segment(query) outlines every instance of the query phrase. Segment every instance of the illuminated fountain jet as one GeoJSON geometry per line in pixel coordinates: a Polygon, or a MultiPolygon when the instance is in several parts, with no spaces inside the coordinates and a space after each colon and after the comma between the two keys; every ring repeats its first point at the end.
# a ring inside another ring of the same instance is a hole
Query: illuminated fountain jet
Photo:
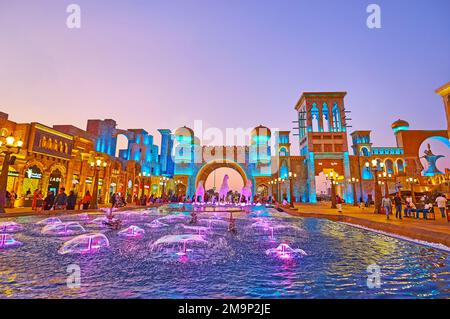
{"type": "Polygon", "coordinates": [[[22,244],[21,242],[16,240],[9,234],[0,234],[0,249],[4,249],[13,248],[23,245],[22,244]]]}
{"type": "Polygon", "coordinates": [[[189,232],[190,231],[197,234],[202,235],[206,235],[209,231],[210,230],[208,227],[202,226],[190,226],[182,224],[181,226],[182,226],[184,230],[189,232]]]}
{"type": "Polygon", "coordinates": [[[13,222],[4,222],[0,223],[0,232],[3,233],[14,233],[19,232],[23,230],[23,226],[21,224],[13,222]]]}
{"type": "Polygon", "coordinates": [[[62,247],[58,251],[58,253],[63,255],[66,254],[85,254],[94,253],[100,251],[101,249],[109,247],[109,242],[107,238],[104,234],[96,233],[94,234],[90,234],[80,235],[64,243],[62,247]]]}
{"type": "Polygon", "coordinates": [[[59,224],[63,222],[59,219],[60,218],[55,217],[51,217],[44,219],[36,223],[38,225],[44,225],[59,224]]]}
{"type": "Polygon", "coordinates": [[[90,217],[89,218],[89,214],[85,213],[81,213],[83,214],[79,214],[77,215],[78,219],[78,220],[83,221],[89,221],[90,217]]]}
{"type": "Polygon", "coordinates": [[[291,259],[296,257],[307,256],[307,254],[304,250],[300,249],[295,249],[291,248],[288,244],[284,243],[281,243],[278,247],[269,249],[266,250],[266,255],[273,256],[282,259],[291,259]]]}
{"type": "Polygon", "coordinates": [[[49,224],[44,227],[41,232],[42,234],[52,236],[70,236],[77,235],[81,234],[85,232],[85,230],[79,223],[75,222],[66,222],[68,223],[63,223],[49,224]]]}
{"type": "Polygon", "coordinates": [[[189,252],[193,251],[192,249],[188,248],[188,244],[196,244],[194,245],[203,244],[209,244],[202,235],[190,234],[183,234],[181,235],[167,235],[160,238],[151,245],[151,251],[162,251],[168,253],[174,253],[179,256],[185,255],[189,252]]]}
{"type": "Polygon", "coordinates": [[[144,225],[148,226],[146,227],[155,228],[159,228],[168,227],[169,225],[160,221],[159,219],[156,219],[151,222],[144,225]]]}
{"type": "Polygon", "coordinates": [[[174,223],[181,222],[185,220],[190,218],[190,217],[184,214],[180,213],[181,214],[173,214],[169,215],[159,218],[159,220],[168,223],[174,223]]]}
{"type": "Polygon", "coordinates": [[[118,235],[123,237],[130,238],[136,238],[141,237],[145,234],[145,230],[137,226],[133,225],[130,226],[123,230],[119,231],[118,235]]]}
{"type": "Polygon", "coordinates": [[[199,219],[198,222],[199,225],[204,225],[208,227],[209,228],[227,228],[229,224],[227,221],[219,219],[214,219],[210,218],[212,219],[199,219]]]}

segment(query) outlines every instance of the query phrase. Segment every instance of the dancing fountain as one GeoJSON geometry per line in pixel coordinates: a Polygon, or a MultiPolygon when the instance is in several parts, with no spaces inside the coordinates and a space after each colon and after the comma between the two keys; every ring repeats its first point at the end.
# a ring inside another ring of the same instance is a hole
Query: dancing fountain
{"type": "Polygon", "coordinates": [[[94,253],[100,251],[101,249],[109,247],[109,242],[107,238],[104,234],[98,233],[90,234],[80,235],[64,243],[62,247],[58,251],[58,253],[63,255],[68,254],[85,254],[94,253]]]}
{"type": "Polygon", "coordinates": [[[145,230],[137,226],[133,225],[125,229],[118,232],[118,235],[123,237],[130,238],[141,238],[145,234],[145,230]]]}
{"type": "Polygon", "coordinates": [[[60,218],[55,217],[51,217],[44,219],[36,223],[36,225],[44,225],[59,224],[63,222],[59,219],[60,218]]]}
{"type": "Polygon", "coordinates": [[[277,257],[281,259],[291,259],[297,257],[307,256],[307,254],[304,250],[300,249],[295,249],[291,248],[288,244],[284,243],[281,243],[280,245],[275,248],[267,249],[266,251],[266,255],[273,256],[277,257]]]}
{"type": "Polygon", "coordinates": [[[0,249],[5,249],[17,247],[22,245],[22,243],[21,242],[16,240],[9,234],[0,234],[0,249]]]}
{"type": "Polygon", "coordinates": [[[13,222],[4,222],[0,223],[0,232],[3,233],[14,233],[19,232],[23,230],[23,226],[21,224],[13,222]]]}
{"type": "Polygon", "coordinates": [[[159,239],[153,243],[150,247],[152,251],[161,252],[172,254],[181,255],[185,255],[193,250],[186,247],[188,243],[196,245],[207,245],[208,243],[202,235],[190,234],[183,234],[179,235],[167,235],[159,239]]]}
{"type": "Polygon", "coordinates": [[[151,222],[144,225],[148,226],[146,227],[155,228],[159,228],[168,227],[169,225],[160,221],[159,219],[156,219],[151,222]]]}
{"type": "Polygon", "coordinates": [[[66,222],[68,223],[63,223],[49,224],[44,227],[41,232],[43,235],[52,236],[69,236],[78,235],[83,233],[86,232],[84,228],[77,222],[66,222]]]}

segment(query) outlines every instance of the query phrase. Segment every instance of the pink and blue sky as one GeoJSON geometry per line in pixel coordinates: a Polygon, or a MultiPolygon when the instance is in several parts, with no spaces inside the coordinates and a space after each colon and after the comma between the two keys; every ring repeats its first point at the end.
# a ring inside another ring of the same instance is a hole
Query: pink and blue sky
{"type": "MultiPolygon", "coordinates": [[[[72,124],[85,129],[87,118],[114,118],[121,128],[145,128],[156,136],[158,128],[174,128],[184,125],[192,126],[195,119],[202,119],[205,127],[250,127],[263,124],[272,128],[291,129],[296,116],[294,106],[302,91],[347,91],[346,106],[351,111],[352,129],[372,129],[374,145],[396,145],[389,125],[399,118],[409,121],[412,129],[446,129],[442,99],[433,91],[450,80],[450,18],[450,2],[446,0],[345,1],[233,0],[131,0],[127,1],[99,0],[34,0],[0,0],[0,110],[10,114],[10,119],[21,122],[38,121],[48,125],[72,124]],[[366,6],[373,2],[381,6],[382,28],[374,30],[366,27],[366,6]],[[71,2],[81,5],[81,29],[67,29],[66,24],[66,8],[71,2]]],[[[436,145],[438,154],[448,150],[436,145]]]]}

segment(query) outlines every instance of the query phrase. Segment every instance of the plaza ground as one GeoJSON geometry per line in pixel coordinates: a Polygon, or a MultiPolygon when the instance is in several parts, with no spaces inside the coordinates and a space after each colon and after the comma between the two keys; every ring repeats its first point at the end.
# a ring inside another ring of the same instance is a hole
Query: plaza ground
{"type": "MultiPolygon", "coordinates": [[[[340,213],[335,209],[330,208],[330,203],[325,202],[316,204],[302,203],[296,203],[294,209],[283,207],[284,211],[292,216],[328,219],[334,221],[344,222],[365,227],[414,239],[430,242],[442,244],[450,247],[450,223],[442,218],[440,213],[436,208],[436,220],[427,220],[411,218],[404,218],[400,220],[391,215],[389,221],[384,214],[373,214],[373,208],[361,209],[357,207],[349,205],[343,205],[343,212],[340,213]]],[[[15,208],[13,209],[8,209],[6,214],[0,215],[0,219],[5,218],[37,215],[46,216],[73,213],[78,215],[80,212],[87,213],[94,213],[99,211],[94,209],[79,211],[81,210],[69,211],[48,211],[37,214],[29,208],[15,208]]],[[[142,209],[142,206],[126,206],[119,210],[142,209]]]]}
{"type": "Polygon", "coordinates": [[[421,219],[409,218],[404,218],[400,220],[391,215],[389,221],[384,214],[374,214],[374,207],[362,209],[356,206],[347,205],[343,205],[343,212],[339,213],[336,209],[331,209],[331,204],[326,202],[317,204],[301,203],[296,203],[295,209],[283,208],[289,214],[295,216],[304,217],[323,218],[335,221],[344,222],[370,228],[376,230],[394,234],[424,241],[443,244],[450,247],[450,223],[443,219],[439,210],[435,207],[435,212],[436,220],[424,220],[420,214],[421,219]]]}

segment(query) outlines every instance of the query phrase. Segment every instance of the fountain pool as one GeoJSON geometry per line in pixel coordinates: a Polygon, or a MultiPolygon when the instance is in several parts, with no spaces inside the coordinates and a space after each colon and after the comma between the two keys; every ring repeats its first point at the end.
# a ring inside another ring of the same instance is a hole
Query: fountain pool
{"type": "MultiPolygon", "coordinates": [[[[226,226],[228,214],[199,212],[198,224],[190,224],[189,212],[183,210],[181,204],[178,216],[174,217],[175,206],[171,207],[170,212],[153,210],[137,218],[135,213],[116,215],[132,219],[131,233],[139,233],[138,240],[132,240],[107,227],[98,227],[102,219],[92,222],[101,215],[82,218],[78,215],[57,216],[61,221],[32,217],[7,218],[1,222],[15,222],[22,230],[4,237],[4,241],[22,243],[8,249],[0,249],[0,273],[14,273],[14,281],[2,283],[10,298],[266,298],[450,298],[450,252],[429,246],[425,246],[336,222],[312,218],[293,218],[266,207],[253,207],[250,212],[233,213],[237,230],[237,235],[229,233],[226,226]],[[87,233],[77,236],[59,237],[42,235],[40,231],[45,225],[78,222],[87,233]],[[66,285],[68,266],[77,264],[81,270],[81,289],[70,289],[66,285]],[[381,275],[381,288],[370,289],[367,284],[369,266],[378,265],[381,275]]],[[[0,298],[7,298],[3,295],[0,289],[0,298]]],[[[126,230],[130,223],[120,229],[126,230]]]]}

